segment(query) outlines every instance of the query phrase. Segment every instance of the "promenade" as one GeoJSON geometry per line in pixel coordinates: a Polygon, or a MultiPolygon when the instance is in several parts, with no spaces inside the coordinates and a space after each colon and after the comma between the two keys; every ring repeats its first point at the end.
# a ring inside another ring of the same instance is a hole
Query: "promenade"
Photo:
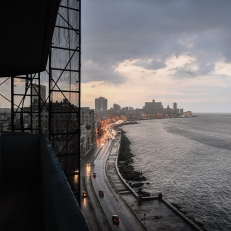
{"type": "Polygon", "coordinates": [[[138,196],[136,192],[131,188],[121,176],[118,170],[117,166],[117,162],[119,147],[120,146],[121,134],[117,134],[114,140],[111,145],[110,151],[106,165],[106,172],[108,180],[111,186],[126,203],[131,210],[143,225],[147,231],[159,231],[163,230],[168,231],[172,230],[179,231],[190,231],[197,230],[202,231],[202,229],[195,224],[183,214],[170,204],[168,204],[163,198],[160,202],[157,198],[143,199],[141,204],[138,204],[138,196]]]}

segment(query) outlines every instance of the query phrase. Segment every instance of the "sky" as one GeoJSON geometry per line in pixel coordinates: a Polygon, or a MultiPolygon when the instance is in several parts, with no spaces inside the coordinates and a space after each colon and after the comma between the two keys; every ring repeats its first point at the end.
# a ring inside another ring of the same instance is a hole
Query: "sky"
{"type": "Polygon", "coordinates": [[[151,102],[154,98],[155,102],[162,102],[164,107],[172,107],[175,101],[178,107],[195,112],[204,112],[231,113],[231,16],[230,12],[231,6],[231,1],[219,0],[141,0],[119,0],[115,1],[103,0],[83,0],[82,5],[82,16],[81,23],[82,33],[81,42],[82,62],[81,79],[81,106],[95,107],[95,99],[101,96],[107,98],[109,109],[115,103],[123,107],[143,108],[145,102],[151,102]]]}

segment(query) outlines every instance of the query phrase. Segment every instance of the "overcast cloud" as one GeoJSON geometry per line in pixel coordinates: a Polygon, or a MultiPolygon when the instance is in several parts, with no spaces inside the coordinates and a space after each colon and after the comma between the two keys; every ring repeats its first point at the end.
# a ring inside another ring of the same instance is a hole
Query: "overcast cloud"
{"type": "MultiPolygon", "coordinates": [[[[127,86],[128,94],[133,82],[149,79],[145,74],[149,75],[152,70],[152,76],[146,84],[152,84],[158,86],[159,77],[177,85],[177,81],[180,79],[187,81],[191,80],[200,78],[205,86],[204,91],[209,93],[216,81],[223,90],[227,93],[227,88],[231,89],[231,83],[230,78],[225,80],[227,82],[222,85],[222,75],[231,76],[229,66],[231,62],[231,26],[230,28],[231,16],[230,12],[231,6],[231,1],[205,0],[206,1],[195,0],[168,0],[162,1],[156,0],[124,0],[112,1],[100,0],[96,1],[92,0],[82,1],[82,78],[84,93],[82,97],[83,105],[90,102],[87,92],[87,84],[94,87],[95,97],[103,96],[109,99],[109,104],[118,103],[116,100],[127,101],[120,99],[112,93],[103,92],[102,83],[106,89],[109,85],[112,90],[114,85],[118,92],[118,86],[124,87],[127,86]],[[143,72],[135,79],[136,74],[138,70],[143,72]],[[205,84],[205,77],[208,82],[205,84]],[[96,87],[100,84],[101,87],[96,87]]],[[[165,98],[166,91],[156,93],[153,86],[153,94],[149,101],[155,98],[158,102],[165,98]]],[[[127,106],[142,107],[136,102],[126,102],[127,106]]],[[[143,102],[147,101],[141,91],[139,97],[143,98],[143,102]]],[[[94,107],[94,98],[92,98],[92,104],[88,106],[94,107]]],[[[182,93],[187,98],[190,92],[182,93]]],[[[176,101],[181,102],[176,98],[172,98],[172,102],[176,101]]],[[[145,92],[145,85],[143,85],[143,92],[145,92]]],[[[174,95],[174,91],[168,94],[174,95]]],[[[191,95],[191,101],[193,101],[193,95],[191,95]]],[[[185,86],[189,86],[186,81],[185,86]]],[[[230,90],[227,94],[230,96],[230,90]]],[[[91,91],[91,97],[94,97],[91,91]]],[[[181,90],[177,87],[177,91],[181,90]]],[[[212,92],[210,97],[213,97],[212,92]]]]}

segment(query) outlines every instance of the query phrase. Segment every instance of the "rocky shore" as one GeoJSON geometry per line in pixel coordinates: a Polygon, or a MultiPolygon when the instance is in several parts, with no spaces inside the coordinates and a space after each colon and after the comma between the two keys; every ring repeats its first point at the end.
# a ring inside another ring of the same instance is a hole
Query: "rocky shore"
{"type": "Polygon", "coordinates": [[[143,185],[148,183],[146,178],[141,171],[137,171],[134,169],[133,162],[133,156],[134,156],[131,152],[130,146],[131,142],[129,140],[126,136],[124,131],[121,128],[119,131],[121,134],[121,138],[119,151],[118,158],[118,168],[120,173],[124,179],[128,182],[130,186],[136,190],[139,196],[146,197],[150,196],[149,192],[145,192],[142,188],[143,185]]]}
{"type": "MultiPolygon", "coordinates": [[[[133,164],[133,159],[134,155],[131,152],[130,145],[131,143],[125,134],[125,133],[121,127],[120,129],[121,126],[129,124],[139,124],[136,122],[131,121],[129,122],[123,123],[113,128],[119,133],[121,133],[121,138],[119,151],[118,156],[118,168],[120,173],[124,179],[128,182],[130,186],[134,188],[138,195],[142,197],[148,197],[151,195],[147,192],[143,191],[142,186],[145,184],[149,184],[147,181],[146,177],[144,176],[142,172],[138,171],[135,170],[133,164]]],[[[198,222],[183,211],[181,207],[174,203],[172,203],[168,204],[174,207],[181,213],[203,230],[205,231],[207,230],[203,224],[199,222],[198,222]]],[[[160,200],[162,200],[162,194],[160,192],[157,198],[161,198],[160,200]]]]}

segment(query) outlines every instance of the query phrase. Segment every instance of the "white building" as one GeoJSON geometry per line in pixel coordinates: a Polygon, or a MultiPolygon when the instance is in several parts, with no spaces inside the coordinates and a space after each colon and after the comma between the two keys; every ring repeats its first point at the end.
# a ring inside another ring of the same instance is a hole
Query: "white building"
{"type": "Polygon", "coordinates": [[[80,111],[80,124],[84,126],[86,130],[85,137],[86,140],[91,143],[91,141],[90,137],[92,137],[94,135],[95,131],[95,125],[94,114],[94,110],[89,108],[90,107],[82,107],[80,111]]]}

